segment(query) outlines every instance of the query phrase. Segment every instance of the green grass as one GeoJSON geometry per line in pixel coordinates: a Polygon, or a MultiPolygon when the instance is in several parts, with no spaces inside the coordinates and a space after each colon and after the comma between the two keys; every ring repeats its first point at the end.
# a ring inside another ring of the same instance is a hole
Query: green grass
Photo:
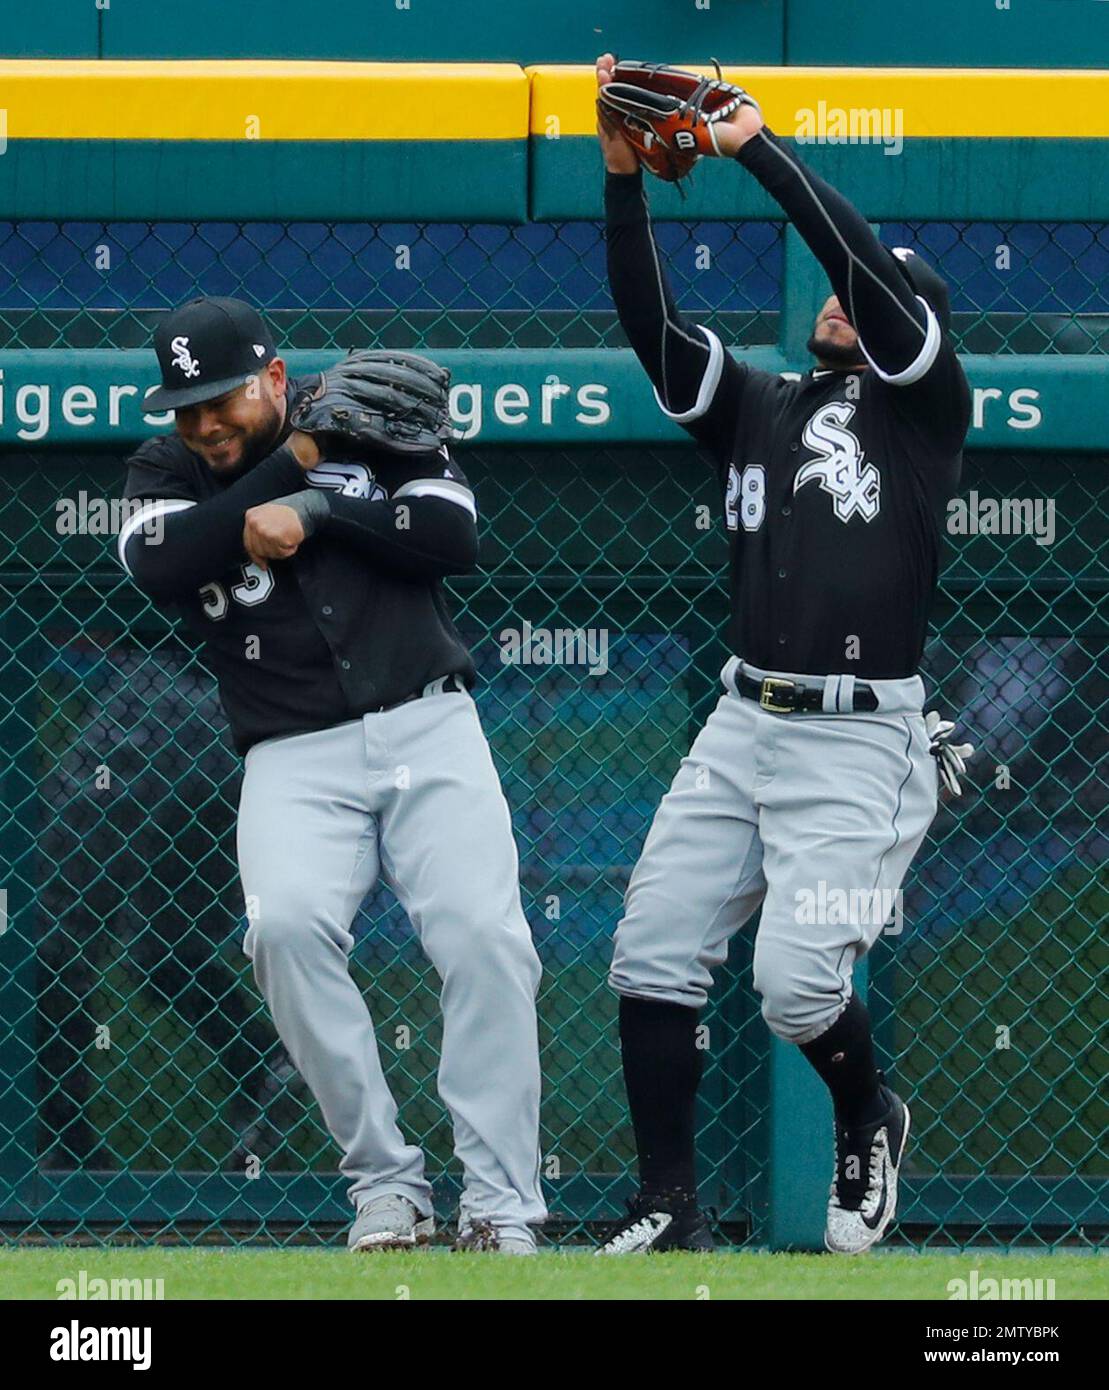
{"type": "Polygon", "coordinates": [[[101,1279],[163,1279],[165,1299],[520,1299],[549,1300],[660,1299],[946,1300],[950,1279],[968,1280],[973,1269],[983,1279],[1054,1279],[1057,1300],[1103,1300],[1109,1297],[1109,1258],[1079,1254],[965,1252],[952,1255],[880,1253],[857,1259],[815,1255],[728,1253],[595,1259],[590,1252],[546,1250],[532,1260],[434,1250],[410,1254],[349,1255],[344,1249],[309,1250],[28,1248],[0,1249],[0,1298],[57,1300],[59,1279],[101,1279]]]}

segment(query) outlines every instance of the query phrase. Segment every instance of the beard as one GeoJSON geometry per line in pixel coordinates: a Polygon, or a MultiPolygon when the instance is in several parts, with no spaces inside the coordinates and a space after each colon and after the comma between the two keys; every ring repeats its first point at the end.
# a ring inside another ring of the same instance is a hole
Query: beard
{"type": "Polygon", "coordinates": [[[822,340],[815,333],[807,342],[807,351],[823,365],[833,368],[847,369],[861,365],[862,352],[858,343],[848,346],[822,340]]]}
{"type": "Polygon", "coordinates": [[[276,403],[266,402],[266,413],[262,420],[244,440],[242,460],[232,469],[222,472],[220,476],[227,482],[236,480],[252,469],[276,448],[282,425],[282,413],[276,403]]]}

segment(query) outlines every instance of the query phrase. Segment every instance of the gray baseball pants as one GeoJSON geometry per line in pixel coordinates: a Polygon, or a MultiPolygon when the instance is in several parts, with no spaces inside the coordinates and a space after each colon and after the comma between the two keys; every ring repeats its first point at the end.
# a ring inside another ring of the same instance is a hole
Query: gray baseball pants
{"type": "Polygon", "coordinates": [[[876,712],[849,712],[853,677],[816,677],[764,671],[731,658],[721,673],[726,691],[696,739],[659,806],[627,891],[623,917],[617,929],[610,983],[619,994],[701,1008],[732,936],[762,907],[754,953],[754,981],[765,1021],[776,1036],[801,1045],[815,1039],[835,1022],[851,997],[853,967],[881,934],[905,874],[937,809],[938,779],[922,716],[923,684],[919,678],[870,681],[881,705],[876,712]],[[734,692],[733,677],[741,666],[746,674],[825,683],[823,713],[773,713],[734,692]]]}
{"type": "Polygon", "coordinates": [[[443,1027],[438,1091],[453,1120],[455,1149],[465,1180],[459,1221],[490,1220],[508,1236],[546,1219],[539,1181],[539,1065],[535,999],[541,970],[520,901],[517,854],[508,810],[473,700],[467,693],[440,693],[318,732],[265,740],[247,752],[238,821],[238,857],[249,919],[245,948],[283,1044],[309,1086],[340,1149],[351,1202],[357,1207],[373,1195],[402,1194],[427,1216],[433,1208],[421,1150],[405,1140],[397,1124],[397,1108],[384,1077],[370,1012],[348,969],[354,913],[381,875],[393,889],[441,980],[443,1027]]]}

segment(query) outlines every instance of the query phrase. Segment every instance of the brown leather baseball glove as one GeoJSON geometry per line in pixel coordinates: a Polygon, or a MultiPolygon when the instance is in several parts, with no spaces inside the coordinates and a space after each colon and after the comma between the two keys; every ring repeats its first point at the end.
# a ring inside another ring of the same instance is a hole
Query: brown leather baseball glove
{"type": "Polygon", "coordinates": [[[759,109],[757,103],[742,89],[723,80],[716,60],[716,79],[665,65],[626,61],[615,64],[611,81],[602,87],[597,98],[598,116],[610,132],[622,134],[635,150],[643,166],[660,179],[675,183],[687,176],[701,155],[720,154],[714,127],[745,103],[759,109]]]}

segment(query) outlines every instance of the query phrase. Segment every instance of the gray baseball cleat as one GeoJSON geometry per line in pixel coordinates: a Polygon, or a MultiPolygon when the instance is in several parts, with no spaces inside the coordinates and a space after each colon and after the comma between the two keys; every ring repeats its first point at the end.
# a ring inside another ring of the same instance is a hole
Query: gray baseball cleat
{"type": "Polygon", "coordinates": [[[422,1217],[413,1203],[408,1199],[397,1194],[386,1194],[366,1201],[360,1208],[348,1236],[348,1248],[353,1252],[365,1252],[381,1250],[408,1249],[427,1244],[434,1233],[434,1221],[432,1217],[422,1217]]]}
{"type": "Polygon", "coordinates": [[[850,1129],[835,1121],[836,1168],[828,1202],[825,1247],[832,1253],[861,1254],[880,1241],[896,1212],[899,1169],[910,1129],[910,1115],[907,1105],[891,1090],[883,1085],[883,1096],[887,1103],[887,1113],[875,1123],[850,1129]]]}
{"type": "Polygon", "coordinates": [[[485,1221],[472,1221],[460,1230],[452,1249],[457,1252],[491,1252],[505,1255],[528,1256],[538,1253],[534,1238],[499,1233],[492,1223],[485,1221]]]}

